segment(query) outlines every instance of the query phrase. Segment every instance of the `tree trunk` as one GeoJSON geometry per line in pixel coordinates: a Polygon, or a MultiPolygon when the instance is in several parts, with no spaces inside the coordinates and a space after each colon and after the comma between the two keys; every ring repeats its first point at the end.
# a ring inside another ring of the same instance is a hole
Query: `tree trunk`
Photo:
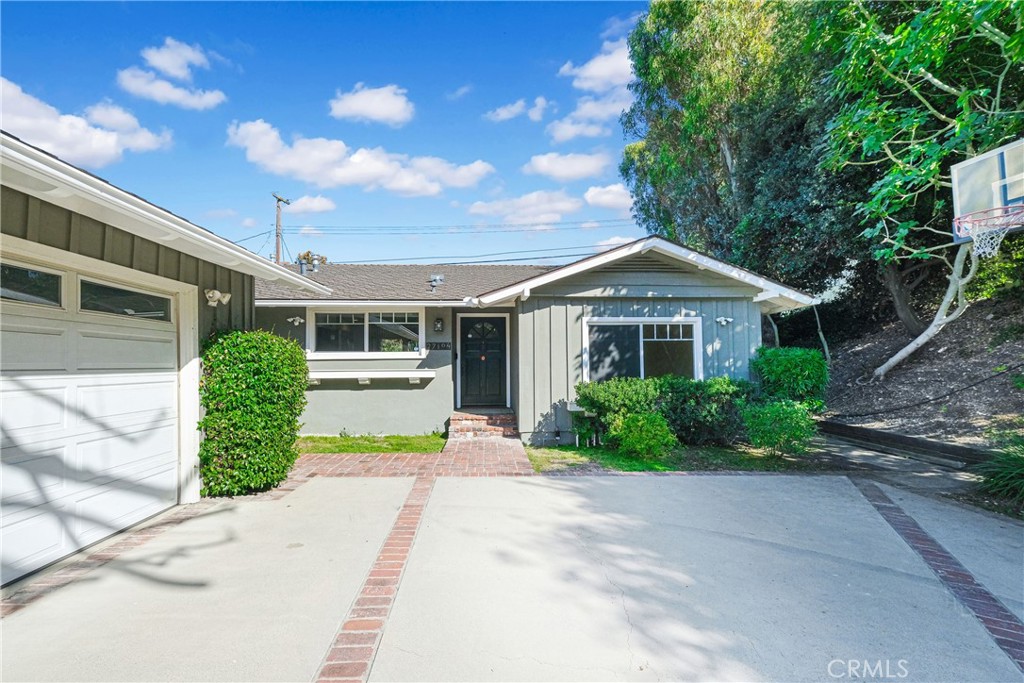
{"type": "Polygon", "coordinates": [[[891,297],[897,317],[911,335],[917,336],[923,333],[928,326],[913,309],[910,303],[910,296],[912,289],[907,286],[902,273],[897,263],[890,263],[883,268],[883,279],[891,297]]]}
{"type": "Polygon", "coordinates": [[[883,380],[887,372],[923,346],[942,330],[944,326],[955,320],[963,314],[969,305],[965,295],[965,288],[973,280],[978,268],[978,259],[974,253],[973,243],[968,242],[960,245],[956,255],[952,271],[949,276],[949,284],[935,317],[925,330],[910,343],[874,371],[873,376],[875,380],[883,380]],[[967,273],[964,273],[965,263],[969,255],[970,263],[967,273]],[[957,305],[953,313],[948,312],[955,300],[957,305]]]}
{"type": "Polygon", "coordinates": [[[773,343],[774,347],[779,348],[780,344],[779,334],[777,326],[775,322],[772,318],[770,314],[765,314],[764,317],[767,321],[772,329],[773,335],[773,343]]]}

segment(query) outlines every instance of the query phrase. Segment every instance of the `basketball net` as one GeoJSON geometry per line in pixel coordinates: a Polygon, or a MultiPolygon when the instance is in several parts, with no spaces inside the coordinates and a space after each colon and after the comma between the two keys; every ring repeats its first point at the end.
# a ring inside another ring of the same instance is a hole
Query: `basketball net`
{"type": "Polygon", "coordinates": [[[1014,228],[1024,227],[1024,204],[1011,206],[1003,206],[965,214],[954,219],[954,228],[958,236],[962,238],[971,238],[974,243],[975,254],[980,258],[988,258],[996,255],[1004,238],[1009,231],[1014,228]]]}

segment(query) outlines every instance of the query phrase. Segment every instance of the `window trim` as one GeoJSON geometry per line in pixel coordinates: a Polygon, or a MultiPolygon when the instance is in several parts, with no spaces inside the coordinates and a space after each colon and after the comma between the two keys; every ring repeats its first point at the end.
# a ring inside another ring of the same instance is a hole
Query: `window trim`
{"type": "Polygon", "coordinates": [[[412,307],[400,309],[390,308],[380,310],[364,307],[306,307],[306,355],[309,360],[350,360],[423,359],[427,357],[426,342],[426,320],[425,307],[412,307]],[[418,339],[419,351],[405,352],[350,351],[346,352],[328,351],[316,351],[316,316],[318,314],[335,314],[344,313],[364,315],[363,329],[364,349],[369,347],[369,336],[370,314],[375,313],[417,313],[419,317],[419,335],[418,339]]]}
{"type": "Polygon", "coordinates": [[[99,316],[106,319],[129,320],[139,321],[146,324],[173,327],[177,326],[175,301],[175,297],[162,292],[149,290],[106,279],[88,274],[75,273],[74,278],[75,306],[77,314],[88,316],[99,316]],[[82,281],[99,285],[145,295],[157,296],[169,300],[169,317],[165,320],[134,316],[82,308],[82,281]]]}
{"type": "Polygon", "coordinates": [[[31,270],[58,276],[60,280],[59,290],[61,301],[58,305],[22,301],[11,299],[2,299],[2,306],[25,306],[47,310],[69,312],[69,307],[68,303],[71,292],[69,282],[72,278],[72,274],[65,270],[61,270],[11,258],[5,256],[0,263],[27,270],[31,270]]]}
{"type": "Polygon", "coordinates": [[[638,329],[637,333],[640,343],[640,369],[641,377],[645,377],[644,368],[643,345],[643,324],[691,324],[693,329],[694,359],[694,379],[699,380],[704,379],[703,366],[703,339],[702,330],[703,318],[698,316],[648,317],[633,317],[583,317],[582,322],[582,377],[584,382],[590,382],[590,356],[589,343],[591,326],[612,325],[635,325],[638,329]]]}

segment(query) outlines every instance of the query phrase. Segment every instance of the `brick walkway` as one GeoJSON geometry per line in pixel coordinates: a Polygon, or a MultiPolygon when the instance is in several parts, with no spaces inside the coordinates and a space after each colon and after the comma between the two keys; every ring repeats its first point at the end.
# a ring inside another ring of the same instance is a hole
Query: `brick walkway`
{"type": "Polygon", "coordinates": [[[296,478],[307,478],[311,476],[343,477],[422,477],[457,476],[474,477],[529,476],[535,474],[519,438],[482,437],[453,440],[449,440],[441,453],[413,454],[403,453],[351,454],[307,454],[300,457],[292,476],[296,478]]]}

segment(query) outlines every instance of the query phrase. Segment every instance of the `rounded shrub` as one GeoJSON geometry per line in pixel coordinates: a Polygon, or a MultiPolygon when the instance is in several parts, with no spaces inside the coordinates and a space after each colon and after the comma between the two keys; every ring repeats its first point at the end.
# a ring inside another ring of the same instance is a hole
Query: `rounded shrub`
{"type": "Polygon", "coordinates": [[[828,365],[822,353],[815,349],[792,347],[776,348],[761,346],[750,364],[760,379],[762,392],[771,399],[783,399],[805,403],[816,411],[824,408],[825,393],[829,378],[828,365]]]}
{"type": "Polygon", "coordinates": [[[620,451],[631,456],[645,458],[660,456],[677,443],[677,441],[664,417],[656,413],[640,413],[623,415],[616,419],[610,434],[614,439],[620,451]]]}
{"type": "Polygon", "coordinates": [[[305,393],[308,380],[308,369],[303,350],[296,342],[265,331],[234,331],[214,336],[203,349],[203,374],[200,386],[200,395],[205,414],[198,426],[205,433],[200,449],[202,494],[210,496],[237,495],[273,488],[286,478],[298,455],[294,447],[299,427],[299,418],[306,404],[305,393]]]}
{"type": "Polygon", "coordinates": [[[581,383],[576,385],[576,402],[581,408],[597,417],[588,418],[577,413],[574,417],[574,431],[581,436],[589,436],[597,432],[611,432],[615,421],[625,415],[655,412],[661,385],[659,379],[645,379],[624,377],[598,382],[581,383]]]}
{"type": "Polygon", "coordinates": [[[816,425],[806,405],[793,401],[785,399],[764,403],[746,405],[741,411],[748,438],[751,444],[756,447],[765,449],[770,455],[797,454],[805,452],[811,440],[816,433],[816,425]]]}
{"type": "Polygon", "coordinates": [[[661,393],[658,403],[659,412],[665,417],[672,431],[681,443],[692,445],[704,445],[710,443],[729,445],[742,435],[743,423],[739,407],[753,394],[753,386],[748,382],[727,377],[714,377],[704,380],[696,380],[680,377],[664,377],[661,383],[661,393]]]}

